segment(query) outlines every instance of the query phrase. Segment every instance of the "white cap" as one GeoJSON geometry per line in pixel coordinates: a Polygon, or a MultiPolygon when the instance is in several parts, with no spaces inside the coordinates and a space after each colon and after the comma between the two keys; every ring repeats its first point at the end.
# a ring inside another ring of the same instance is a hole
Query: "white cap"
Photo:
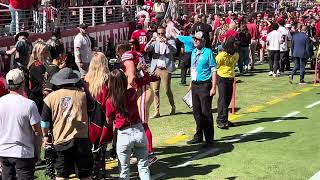
{"type": "Polygon", "coordinates": [[[203,34],[204,36],[203,32],[199,31],[198,32],[197,31],[193,37],[194,39],[203,40],[204,40],[203,34]]]}
{"type": "Polygon", "coordinates": [[[24,72],[22,70],[18,69],[13,69],[9,71],[6,76],[7,83],[10,85],[18,85],[25,81],[24,72]]]}
{"type": "Polygon", "coordinates": [[[291,28],[293,26],[290,24],[285,24],[286,29],[287,28],[291,28]]]}

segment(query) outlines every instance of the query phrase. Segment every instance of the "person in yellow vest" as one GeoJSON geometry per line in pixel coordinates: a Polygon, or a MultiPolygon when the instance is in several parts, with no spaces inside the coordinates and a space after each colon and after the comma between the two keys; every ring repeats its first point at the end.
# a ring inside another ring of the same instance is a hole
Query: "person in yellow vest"
{"type": "Polygon", "coordinates": [[[233,90],[233,85],[235,74],[235,66],[239,59],[239,54],[237,50],[239,46],[239,40],[233,37],[226,42],[223,52],[222,50],[216,57],[217,69],[217,83],[219,96],[218,100],[217,109],[218,113],[217,120],[217,124],[218,128],[223,129],[228,129],[232,124],[228,119],[228,108],[230,104],[232,98],[233,90]]]}

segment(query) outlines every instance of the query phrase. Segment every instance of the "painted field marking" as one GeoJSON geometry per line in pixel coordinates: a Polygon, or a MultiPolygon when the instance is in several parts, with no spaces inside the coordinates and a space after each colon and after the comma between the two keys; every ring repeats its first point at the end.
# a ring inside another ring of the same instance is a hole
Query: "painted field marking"
{"type": "Polygon", "coordinates": [[[263,130],[265,128],[263,127],[259,127],[255,129],[242,135],[237,138],[229,140],[224,141],[222,142],[226,142],[231,143],[240,141],[246,137],[257,133],[263,130]]]}
{"type": "Polygon", "coordinates": [[[312,176],[309,180],[320,180],[320,171],[317,172],[317,173],[312,176]]]}
{"type": "Polygon", "coordinates": [[[284,100],[280,98],[279,98],[277,99],[276,99],[266,102],[266,104],[271,105],[277,104],[278,103],[282,101],[284,100]]]}
{"type": "Polygon", "coordinates": [[[229,121],[234,121],[240,117],[244,115],[238,114],[230,114],[229,117],[229,121]]]}
{"type": "Polygon", "coordinates": [[[296,92],[292,92],[294,93],[290,93],[284,97],[289,98],[290,98],[300,95],[302,93],[296,92]]]}
{"type": "Polygon", "coordinates": [[[299,91],[303,92],[307,92],[312,90],[313,89],[315,88],[313,87],[306,87],[299,90],[299,91]]]}
{"type": "Polygon", "coordinates": [[[308,109],[312,108],[320,104],[320,101],[316,101],[318,102],[315,102],[305,107],[308,109]]]}
{"type": "Polygon", "coordinates": [[[320,87],[320,84],[315,84],[312,86],[316,87],[320,87]]]}
{"type": "Polygon", "coordinates": [[[187,135],[178,135],[180,136],[175,136],[170,138],[165,141],[166,144],[171,144],[169,145],[175,144],[180,141],[186,140],[188,137],[187,135]]]}
{"type": "Polygon", "coordinates": [[[246,110],[246,112],[251,113],[258,112],[264,108],[266,106],[261,105],[257,105],[252,107],[251,107],[246,110]]]}
{"type": "Polygon", "coordinates": [[[118,166],[118,162],[115,160],[111,160],[113,161],[107,161],[106,164],[106,169],[112,169],[118,166]]]}
{"type": "Polygon", "coordinates": [[[300,113],[299,111],[296,111],[292,112],[288,114],[285,116],[284,116],[281,118],[277,120],[272,121],[275,123],[281,122],[287,119],[288,118],[293,117],[300,113]]]}
{"type": "Polygon", "coordinates": [[[151,177],[152,180],[155,180],[162,177],[166,175],[165,173],[161,172],[157,174],[156,174],[151,177]]]}
{"type": "Polygon", "coordinates": [[[219,148],[214,148],[212,149],[211,149],[203,153],[197,155],[192,158],[184,163],[176,166],[170,167],[173,168],[178,168],[185,167],[191,164],[192,164],[193,161],[203,158],[211,154],[218,152],[221,149],[219,148]]]}

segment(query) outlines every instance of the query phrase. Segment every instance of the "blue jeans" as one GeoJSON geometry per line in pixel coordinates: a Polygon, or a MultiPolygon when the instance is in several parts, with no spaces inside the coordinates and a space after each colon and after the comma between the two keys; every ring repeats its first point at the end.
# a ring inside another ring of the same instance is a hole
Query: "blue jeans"
{"type": "Polygon", "coordinates": [[[148,165],[148,159],[147,140],[144,129],[141,123],[138,124],[130,126],[121,130],[120,129],[118,130],[116,150],[117,152],[119,167],[120,171],[119,180],[129,180],[130,174],[130,156],[133,151],[137,157],[138,161],[138,166],[139,176],[141,180],[149,180],[151,179],[150,175],[150,171],[148,165]]]}
{"type": "Polygon", "coordinates": [[[247,66],[249,63],[249,47],[241,47],[239,48],[239,52],[240,58],[239,56],[238,67],[241,74],[243,71],[244,66],[247,66]]]}
{"type": "Polygon", "coordinates": [[[292,58],[294,59],[294,67],[291,73],[292,78],[292,80],[295,73],[296,73],[299,68],[300,70],[300,83],[303,79],[304,80],[305,71],[305,67],[306,59],[305,58],[301,58],[296,57],[292,58]]]}
{"type": "Polygon", "coordinates": [[[11,17],[11,20],[9,32],[12,34],[15,34],[16,30],[16,11],[18,10],[14,9],[10,4],[9,9],[11,17]]]}

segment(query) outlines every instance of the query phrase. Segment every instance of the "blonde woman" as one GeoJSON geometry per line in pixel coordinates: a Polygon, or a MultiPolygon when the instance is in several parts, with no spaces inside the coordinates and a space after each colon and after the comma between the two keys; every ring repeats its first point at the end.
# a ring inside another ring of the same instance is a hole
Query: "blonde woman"
{"type": "Polygon", "coordinates": [[[44,64],[45,59],[49,58],[50,57],[49,50],[45,42],[41,39],[40,39],[35,42],[35,44],[31,54],[29,63],[27,67],[29,71],[29,82],[30,80],[29,89],[29,98],[35,102],[40,113],[42,112],[43,102],[43,96],[42,92],[45,82],[45,74],[46,70],[44,64]]]}
{"type": "Polygon", "coordinates": [[[105,111],[105,105],[107,94],[107,84],[109,72],[108,61],[106,57],[103,53],[99,52],[94,52],[89,66],[88,72],[85,77],[86,84],[89,91],[91,95],[95,100],[95,107],[92,113],[90,114],[89,137],[90,140],[93,145],[94,162],[93,173],[93,177],[96,179],[105,179],[105,155],[107,142],[112,140],[113,130],[113,126],[105,126],[106,122],[105,111]]]}

